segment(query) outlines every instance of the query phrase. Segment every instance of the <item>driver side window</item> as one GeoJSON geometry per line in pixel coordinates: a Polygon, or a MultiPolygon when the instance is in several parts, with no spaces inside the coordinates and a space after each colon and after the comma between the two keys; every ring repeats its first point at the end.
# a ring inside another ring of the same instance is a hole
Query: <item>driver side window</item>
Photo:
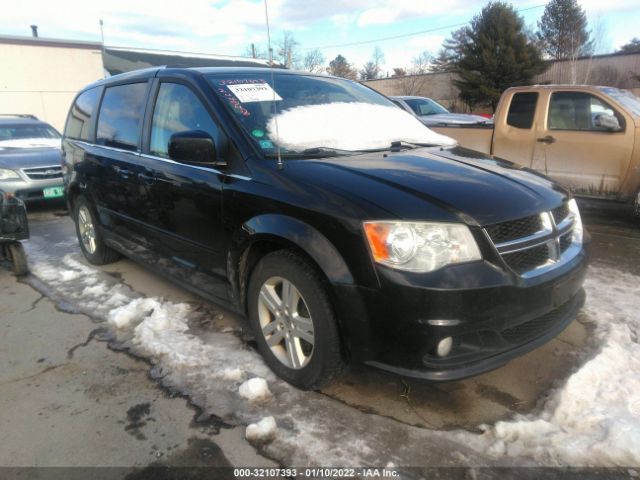
{"type": "Polygon", "coordinates": [[[155,103],[151,129],[150,148],[151,154],[165,158],[169,158],[168,149],[171,136],[176,133],[195,130],[207,132],[214,141],[218,141],[218,128],[200,100],[189,88],[181,84],[171,83],[161,83],[155,103]]]}
{"type": "Polygon", "coordinates": [[[587,93],[579,92],[557,92],[552,94],[549,107],[548,128],[553,130],[601,131],[606,130],[596,124],[596,118],[602,114],[618,118],[619,122],[621,120],[619,116],[611,107],[595,96],[587,93]]]}

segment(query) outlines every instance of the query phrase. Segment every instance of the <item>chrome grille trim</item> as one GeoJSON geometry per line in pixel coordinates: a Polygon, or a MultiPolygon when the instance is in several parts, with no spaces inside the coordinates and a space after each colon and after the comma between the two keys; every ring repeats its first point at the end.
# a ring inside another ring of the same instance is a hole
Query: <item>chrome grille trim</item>
{"type": "MultiPolygon", "coordinates": [[[[524,278],[528,278],[543,274],[571,260],[581,251],[582,245],[567,241],[567,236],[573,233],[574,217],[570,212],[565,216],[561,216],[558,225],[555,220],[558,216],[557,211],[569,211],[565,203],[551,211],[540,213],[540,224],[543,228],[535,233],[522,237],[496,243],[491,236],[491,231],[496,231],[496,227],[502,227],[509,228],[510,221],[490,226],[484,228],[485,235],[492,243],[507,267],[515,273],[524,278]],[[547,247],[547,253],[545,256],[540,247],[547,247]],[[531,268],[531,264],[538,264],[531,268]]],[[[513,223],[522,221],[522,219],[516,219],[513,223]]],[[[524,217],[528,219],[533,217],[524,217]]]]}

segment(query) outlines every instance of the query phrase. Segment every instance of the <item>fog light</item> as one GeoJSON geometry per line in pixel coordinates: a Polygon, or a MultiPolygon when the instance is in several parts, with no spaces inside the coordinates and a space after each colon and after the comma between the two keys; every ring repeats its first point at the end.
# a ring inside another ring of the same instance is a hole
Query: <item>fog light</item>
{"type": "Polygon", "coordinates": [[[437,344],[436,352],[439,357],[446,357],[451,351],[453,343],[452,337],[447,337],[443,339],[437,344]]]}

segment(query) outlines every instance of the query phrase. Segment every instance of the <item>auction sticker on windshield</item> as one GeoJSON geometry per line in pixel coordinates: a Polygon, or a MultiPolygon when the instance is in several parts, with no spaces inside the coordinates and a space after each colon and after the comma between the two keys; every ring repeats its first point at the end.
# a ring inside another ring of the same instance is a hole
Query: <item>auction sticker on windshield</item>
{"type": "Polygon", "coordinates": [[[235,96],[243,103],[272,101],[274,100],[279,101],[283,99],[273,90],[269,84],[265,83],[248,83],[244,84],[227,85],[227,88],[232,91],[235,96]]]}

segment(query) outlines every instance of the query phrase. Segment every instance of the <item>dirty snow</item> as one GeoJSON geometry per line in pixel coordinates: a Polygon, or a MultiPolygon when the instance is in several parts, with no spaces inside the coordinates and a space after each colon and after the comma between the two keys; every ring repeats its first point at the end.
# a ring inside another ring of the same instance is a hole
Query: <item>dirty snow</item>
{"type": "Polygon", "coordinates": [[[387,106],[362,103],[349,103],[339,102],[335,103],[296,107],[282,112],[270,120],[267,126],[269,137],[285,148],[298,151],[315,147],[326,147],[349,150],[358,150],[382,148],[388,148],[393,141],[402,141],[449,146],[457,145],[454,139],[438,134],[429,129],[416,118],[396,106],[387,106]]]}
{"type": "Polygon", "coordinates": [[[263,418],[259,422],[248,425],[246,429],[246,439],[252,443],[261,443],[273,440],[277,433],[277,425],[273,416],[263,418]]]}
{"type": "Polygon", "coordinates": [[[56,296],[109,325],[132,352],[147,358],[155,365],[153,370],[163,384],[186,394],[206,411],[225,419],[247,425],[247,436],[261,443],[268,454],[285,464],[364,465],[380,462],[380,451],[385,451],[385,460],[401,464],[436,453],[435,466],[445,458],[459,465],[503,465],[512,458],[518,464],[571,465],[640,467],[640,325],[640,278],[608,268],[591,268],[585,285],[588,301],[580,320],[593,326],[593,350],[565,383],[552,392],[537,412],[482,427],[484,434],[457,431],[441,432],[412,427],[378,416],[364,414],[318,394],[295,390],[274,376],[256,353],[231,332],[193,329],[198,313],[193,305],[143,297],[94,268],[80,263],[78,251],[57,257],[34,239],[26,245],[35,276],[47,284],[56,296]],[[243,392],[250,397],[265,386],[275,400],[271,402],[237,402],[243,392]],[[389,451],[386,441],[390,436],[408,439],[389,451]]]}
{"type": "Polygon", "coordinates": [[[550,396],[541,413],[517,417],[513,420],[499,422],[492,426],[483,426],[485,433],[480,436],[464,434],[458,436],[477,448],[495,456],[530,456],[545,464],[588,466],[640,466],[640,318],[640,278],[611,269],[592,267],[585,285],[588,295],[585,309],[586,317],[595,327],[593,342],[600,347],[595,356],[582,365],[567,381],[550,396]]]}
{"type": "Polygon", "coordinates": [[[264,401],[272,396],[267,383],[264,378],[255,377],[248,380],[239,386],[239,395],[251,402],[264,401]]]}

